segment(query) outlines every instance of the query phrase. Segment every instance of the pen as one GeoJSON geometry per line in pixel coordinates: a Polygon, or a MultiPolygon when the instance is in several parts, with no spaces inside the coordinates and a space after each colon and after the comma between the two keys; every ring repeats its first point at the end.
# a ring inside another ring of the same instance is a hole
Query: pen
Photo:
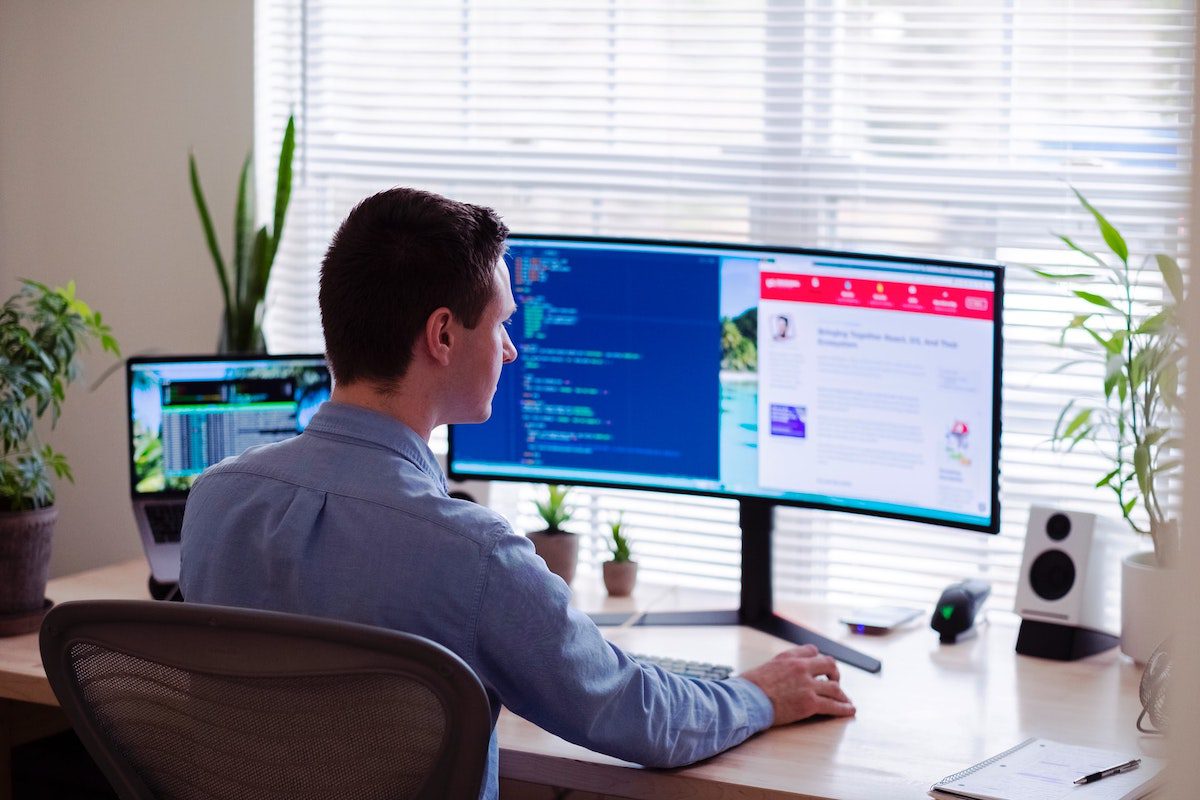
{"type": "Polygon", "coordinates": [[[1097,781],[1103,778],[1133,770],[1139,766],[1141,760],[1135,758],[1125,763],[1084,776],[1074,781],[1074,784],[1081,785],[1097,781]]]}

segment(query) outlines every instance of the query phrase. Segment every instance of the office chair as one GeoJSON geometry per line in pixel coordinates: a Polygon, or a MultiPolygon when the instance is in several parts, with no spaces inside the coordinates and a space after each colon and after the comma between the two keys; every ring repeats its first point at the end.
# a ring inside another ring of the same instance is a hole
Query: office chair
{"type": "Polygon", "coordinates": [[[40,649],[47,677],[73,728],[123,800],[226,800],[362,798],[384,800],[479,797],[492,723],[488,699],[475,673],[453,652],[424,638],[368,626],[265,611],[150,601],[85,601],[60,604],[48,613],[41,628],[40,649]]]}

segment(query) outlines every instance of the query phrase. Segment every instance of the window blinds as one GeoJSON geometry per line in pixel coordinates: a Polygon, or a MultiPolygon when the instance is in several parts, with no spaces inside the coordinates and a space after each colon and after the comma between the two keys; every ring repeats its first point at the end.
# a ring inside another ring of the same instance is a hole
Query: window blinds
{"type": "MultiPolygon", "coordinates": [[[[983,0],[974,3],[871,0],[427,0],[259,0],[256,19],[257,152],[274,152],[289,110],[298,116],[297,188],[271,286],[267,334],[273,351],[322,349],[315,276],[330,234],[356,201],[385,187],[408,184],[496,208],[514,231],[744,241],[1006,261],[1002,533],[998,537],[833,513],[782,508],[777,517],[775,588],[784,597],[926,603],[947,582],[973,576],[991,579],[998,608],[1011,602],[1029,505],[1038,502],[1109,514],[1117,507],[1094,483],[1107,471],[1104,458],[1086,446],[1069,455],[1053,451],[1047,439],[1064,401],[1100,392],[1096,370],[1053,371],[1068,355],[1057,346],[1058,330],[1081,306],[1021,264],[1090,266],[1065,252],[1055,232],[1102,250],[1103,244],[1067,186],[1076,186],[1122,230],[1135,254],[1182,254],[1190,162],[1193,32],[1192,2],[1161,0],[983,0]]],[[[735,589],[739,558],[735,506],[719,499],[579,489],[578,530],[589,533],[584,561],[604,559],[602,522],[623,508],[644,576],[735,589]]],[[[534,529],[529,491],[508,490],[509,510],[518,526],[534,529]]],[[[270,199],[270,163],[259,159],[259,198],[270,199]]],[[[1153,267],[1141,274],[1144,294],[1162,291],[1153,267]]],[[[1098,269],[1094,291],[1108,290],[1098,269]]]]}

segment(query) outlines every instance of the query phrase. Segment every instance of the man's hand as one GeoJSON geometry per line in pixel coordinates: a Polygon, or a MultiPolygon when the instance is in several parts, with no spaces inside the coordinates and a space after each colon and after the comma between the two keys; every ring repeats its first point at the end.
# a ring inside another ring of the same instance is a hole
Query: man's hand
{"type": "Polygon", "coordinates": [[[840,674],[834,659],[820,654],[814,645],[802,645],[781,653],[770,660],[740,675],[760,687],[771,701],[774,709],[774,726],[784,725],[815,715],[850,716],[855,714],[855,708],[839,685],[840,674]]]}

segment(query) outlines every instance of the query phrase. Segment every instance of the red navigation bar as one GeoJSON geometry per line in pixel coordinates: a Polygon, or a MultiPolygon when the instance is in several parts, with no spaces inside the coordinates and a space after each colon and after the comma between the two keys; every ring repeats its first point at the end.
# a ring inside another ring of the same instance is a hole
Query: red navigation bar
{"type": "Polygon", "coordinates": [[[785,273],[763,272],[760,277],[760,299],[823,304],[900,311],[985,320],[994,320],[994,292],[916,283],[785,273]]]}

